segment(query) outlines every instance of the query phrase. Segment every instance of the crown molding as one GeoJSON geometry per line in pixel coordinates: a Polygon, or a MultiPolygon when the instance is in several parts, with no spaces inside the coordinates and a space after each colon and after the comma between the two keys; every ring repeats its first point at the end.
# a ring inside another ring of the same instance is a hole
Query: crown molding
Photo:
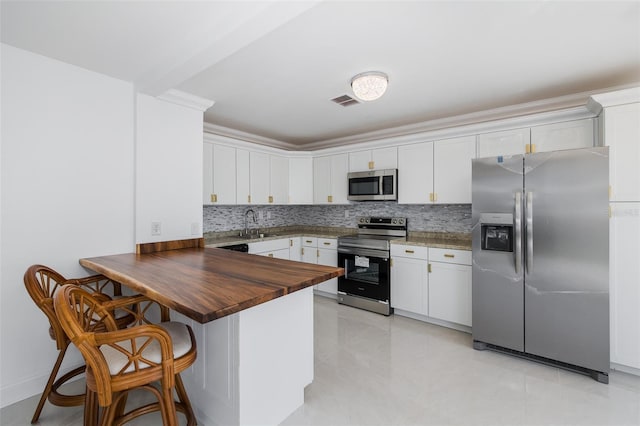
{"type": "Polygon", "coordinates": [[[636,103],[640,102],[640,86],[616,91],[592,95],[591,100],[599,104],[601,108],[632,103],[636,103]]]}
{"type": "Polygon", "coordinates": [[[214,104],[214,101],[210,100],[174,89],[171,89],[156,97],[159,99],[182,106],[204,112],[214,104]]]}
{"type": "Polygon", "coordinates": [[[269,138],[246,132],[226,127],[205,122],[203,128],[206,139],[207,133],[210,134],[232,139],[274,148],[291,151],[300,150],[300,146],[274,139],[269,138]]]}

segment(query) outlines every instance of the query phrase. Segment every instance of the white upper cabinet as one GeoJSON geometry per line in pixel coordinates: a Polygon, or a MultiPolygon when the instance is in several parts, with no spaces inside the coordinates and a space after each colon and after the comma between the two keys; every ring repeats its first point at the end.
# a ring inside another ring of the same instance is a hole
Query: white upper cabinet
{"type": "Polygon", "coordinates": [[[310,157],[306,158],[289,158],[289,204],[313,204],[313,159],[310,157]]]}
{"type": "Polygon", "coordinates": [[[250,154],[250,204],[268,204],[270,192],[269,184],[270,162],[269,155],[264,153],[251,151],[250,154]]]}
{"type": "Polygon", "coordinates": [[[236,204],[236,157],[235,148],[206,142],[203,143],[203,204],[236,204]]]}
{"type": "Polygon", "coordinates": [[[269,203],[278,204],[287,204],[289,201],[289,158],[281,156],[270,155],[270,169],[269,188],[270,188],[268,200],[269,203]]]}
{"type": "Polygon", "coordinates": [[[330,156],[316,157],[313,160],[314,199],[315,204],[347,204],[347,186],[348,154],[339,154],[330,156]]]}
{"type": "Polygon", "coordinates": [[[531,127],[531,152],[543,152],[590,147],[594,146],[594,131],[595,119],[580,120],[556,123],[547,125],[531,127]]]}
{"type": "Polygon", "coordinates": [[[471,204],[471,160],[475,158],[476,150],[476,136],[463,137],[434,142],[434,187],[433,191],[432,202],[442,204],[471,204]]]}
{"type": "Polygon", "coordinates": [[[264,153],[251,151],[249,156],[250,160],[250,204],[284,204],[288,203],[289,191],[289,159],[283,156],[271,155],[264,153]]]}
{"type": "Polygon", "coordinates": [[[430,195],[433,191],[433,142],[426,142],[415,144],[402,146],[398,147],[398,203],[403,204],[424,204],[430,202],[430,195]]]}
{"type": "Polygon", "coordinates": [[[632,103],[604,108],[604,144],[609,147],[610,168],[611,201],[640,201],[640,103],[632,103]]]}
{"type": "Polygon", "coordinates": [[[527,148],[530,144],[530,128],[488,133],[479,135],[477,142],[477,158],[504,156],[523,154],[529,150],[527,148]]]}
{"type": "Polygon", "coordinates": [[[237,204],[250,204],[250,154],[248,150],[236,149],[236,200],[237,204]]]}
{"type": "Polygon", "coordinates": [[[354,172],[381,169],[394,169],[398,168],[397,149],[396,147],[390,147],[388,148],[384,148],[353,152],[349,153],[349,172],[354,172]]]}

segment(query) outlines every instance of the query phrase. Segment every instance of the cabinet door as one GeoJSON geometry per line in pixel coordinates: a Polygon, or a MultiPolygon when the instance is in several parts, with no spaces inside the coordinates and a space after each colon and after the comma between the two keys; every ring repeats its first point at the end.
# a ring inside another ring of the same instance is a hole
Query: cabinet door
{"type": "Polygon", "coordinates": [[[347,204],[348,202],[347,195],[348,197],[348,182],[347,178],[348,170],[348,154],[331,155],[331,189],[332,203],[337,204],[347,204]]]}
{"type": "Polygon", "coordinates": [[[480,158],[500,156],[505,156],[523,154],[527,152],[527,148],[530,144],[530,128],[520,129],[482,134],[478,136],[477,145],[477,157],[480,158]]]}
{"type": "Polygon", "coordinates": [[[327,156],[322,157],[317,157],[313,158],[313,184],[314,204],[325,204],[329,203],[329,199],[331,188],[331,157],[327,156]]]}
{"type": "Polygon", "coordinates": [[[390,304],[394,308],[422,315],[428,315],[428,286],[427,261],[421,259],[417,259],[398,257],[393,257],[391,271],[391,297],[390,304]]]}
{"type": "Polygon", "coordinates": [[[313,158],[289,158],[289,204],[313,204],[313,158]]]}
{"type": "Polygon", "coordinates": [[[289,259],[295,261],[302,261],[301,242],[301,238],[299,237],[294,237],[289,239],[289,259]]]}
{"type": "Polygon", "coordinates": [[[433,192],[433,142],[422,143],[409,145],[398,147],[398,203],[403,204],[423,204],[428,203],[430,199],[429,195],[433,192]]]}
{"type": "Polygon", "coordinates": [[[386,148],[374,149],[372,152],[371,157],[374,169],[397,169],[398,165],[397,156],[397,147],[386,148]]]}
{"type": "Polygon", "coordinates": [[[475,156],[475,136],[469,136],[460,138],[438,141],[434,143],[434,191],[433,202],[441,204],[471,204],[471,161],[475,156]]]}
{"type": "Polygon", "coordinates": [[[612,216],[610,222],[610,263],[609,267],[610,275],[610,326],[611,362],[635,368],[640,370],[640,261],[640,203],[611,203],[612,216]]]}
{"type": "Polygon", "coordinates": [[[215,203],[212,201],[216,198],[212,195],[214,195],[213,176],[213,144],[204,141],[203,146],[203,204],[207,205],[215,203]]]}
{"type": "Polygon", "coordinates": [[[236,151],[236,204],[250,204],[250,156],[249,151],[238,149],[236,151]]]}
{"type": "Polygon", "coordinates": [[[251,204],[267,204],[269,199],[269,193],[270,187],[269,183],[270,177],[270,160],[268,154],[250,151],[250,184],[251,204]]]}
{"type": "Polygon", "coordinates": [[[472,267],[467,265],[463,265],[435,262],[431,262],[429,277],[429,316],[434,318],[468,326],[472,326],[471,313],[472,300],[471,297],[471,282],[472,267]]]}
{"type": "MultiPolygon", "coordinates": [[[[304,262],[308,263],[317,264],[318,258],[317,248],[313,247],[305,246],[303,242],[303,246],[301,249],[301,261],[304,262]]],[[[303,239],[304,241],[304,236],[303,239]]]]}
{"type": "Polygon", "coordinates": [[[285,157],[272,155],[270,157],[270,177],[269,181],[270,189],[270,194],[268,200],[269,203],[280,204],[287,204],[289,201],[289,159],[285,157]]]}
{"type": "MultiPolygon", "coordinates": [[[[337,266],[338,257],[336,249],[327,249],[317,248],[317,263],[320,265],[333,266],[337,266]]],[[[337,295],[337,278],[333,278],[317,285],[316,289],[324,292],[332,294],[337,295]]]]}
{"type": "Polygon", "coordinates": [[[625,104],[606,108],[604,114],[604,139],[605,145],[610,147],[609,153],[610,157],[610,171],[611,201],[640,201],[640,103],[625,104]]]}
{"type": "Polygon", "coordinates": [[[214,144],[213,147],[213,185],[215,204],[236,204],[236,152],[235,148],[214,144]]]}
{"type": "Polygon", "coordinates": [[[531,152],[543,152],[590,147],[594,146],[594,119],[578,120],[551,124],[531,128],[531,152]]]}
{"type": "Polygon", "coordinates": [[[372,170],[374,167],[371,157],[371,151],[369,150],[362,151],[352,152],[348,154],[349,168],[349,172],[355,172],[372,170]]]}

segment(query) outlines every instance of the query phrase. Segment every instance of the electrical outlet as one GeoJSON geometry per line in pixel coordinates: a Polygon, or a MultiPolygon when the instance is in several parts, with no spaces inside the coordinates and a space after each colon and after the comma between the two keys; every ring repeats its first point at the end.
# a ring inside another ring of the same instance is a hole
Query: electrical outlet
{"type": "Polygon", "coordinates": [[[151,222],[151,235],[154,236],[160,236],[161,234],[161,222],[151,222]]]}

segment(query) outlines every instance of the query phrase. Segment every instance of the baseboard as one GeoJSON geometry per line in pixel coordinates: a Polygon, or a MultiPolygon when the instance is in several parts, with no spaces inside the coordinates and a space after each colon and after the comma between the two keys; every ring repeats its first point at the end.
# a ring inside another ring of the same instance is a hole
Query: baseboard
{"type": "Polygon", "coordinates": [[[459,324],[437,319],[422,315],[394,308],[394,315],[397,315],[428,323],[452,329],[470,334],[472,333],[472,328],[464,325],[459,324]]]}
{"type": "Polygon", "coordinates": [[[618,371],[637,376],[640,376],[640,369],[632,367],[614,363],[611,363],[610,366],[611,370],[613,370],[618,371]]]}
{"type": "MultiPolygon", "coordinates": [[[[44,374],[28,378],[20,382],[7,385],[0,386],[0,409],[5,407],[37,395],[39,396],[42,392],[49,377],[50,371],[44,373],[44,374]]],[[[61,369],[57,376],[60,377],[70,371],[82,365],[82,363],[63,369],[61,369]]],[[[77,380],[84,379],[84,374],[78,377],[70,380],[69,383],[73,382],[77,380]]]]}

